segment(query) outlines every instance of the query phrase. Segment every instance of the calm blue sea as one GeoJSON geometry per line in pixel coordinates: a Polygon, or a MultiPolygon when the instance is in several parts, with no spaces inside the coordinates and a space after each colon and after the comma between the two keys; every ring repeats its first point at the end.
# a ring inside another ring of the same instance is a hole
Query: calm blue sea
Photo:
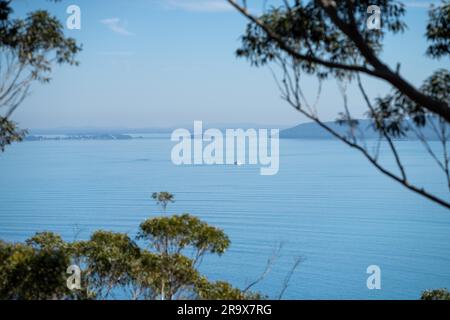
{"type": "MultiPolygon", "coordinates": [[[[229,251],[221,257],[206,257],[201,269],[211,278],[227,280],[243,288],[263,272],[267,260],[281,243],[281,254],[266,279],[256,288],[272,297],[278,295],[285,277],[297,256],[302,256],[305,260],[294,274],[284,297],[298,299],[417,299],[423,289],[450,287],[450,212],[413,194],[377,172],[358,154],[337,142],[328,140],[280,140],[280,172],[274,176],[260,176],[258,166],[174,166],[169,158],[173,143],[166,139],[139,139],[120,141],[45,141],[16,143],[0,156],[0,238],[10,241],[22,241],[36,232],[47,230],[58,232],[67,240],[86,238],[96,229],[114,230],[135,235],[140,221],[161,213],[149,196],[155,191],[169,191],[175,194],[177,202],[168,206],[168,213],[191,213],[225,230],[232,242],[229,251]],[[366,286],[366,267],[377,264],[381,269],[381,290],[368,290],[366,286]]],[[[398,142],[406,163],[413,172],[412,179],[447,198],[443,177],[418,142],[398,142]]]]}

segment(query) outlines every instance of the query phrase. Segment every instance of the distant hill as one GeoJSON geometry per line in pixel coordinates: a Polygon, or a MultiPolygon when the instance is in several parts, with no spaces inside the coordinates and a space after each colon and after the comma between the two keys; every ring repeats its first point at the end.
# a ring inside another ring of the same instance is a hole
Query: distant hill
{"type": "MultiPolygon", "coordinates": [[[[317,124],[313,122],[304,123],[288,129],[282,130],[280,133],[280,138],[287,139],[335,139],[332,135],[322,128],[317,124]]],[[[374,130],[370,120],[362,119],[359,122],[359,126],[363,132],[365,139],[375,139],[379,137],[379,133],[374,130]]],[[[340,134],[346,134],[348,131],[348,126],[340,125],[335,122],[325,122],[325,124],[340,134]]],[[[437,138],[430,125],[429,125],[421,130],[427,139],[432,140],[436,140],[437,138]]],[[[417,138],[413,132],[409,132],[404,139],[413,140],[417,140],[417,138]]]]}

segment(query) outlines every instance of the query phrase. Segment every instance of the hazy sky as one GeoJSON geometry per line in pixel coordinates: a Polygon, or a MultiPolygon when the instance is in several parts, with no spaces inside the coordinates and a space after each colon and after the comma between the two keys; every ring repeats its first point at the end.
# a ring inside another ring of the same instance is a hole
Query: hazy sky
{"type": "MultiPolygon", "coordinates": [[[[17,14],[27,12],[40,6],[49,10],[65,22],[67,5],[78,4],[82,12],[82,30],[66,30],[67,34],[77,39],[83,46],[83,50],[79,56],[80,66],[55,68],[50,85],[33,85],[32,94],[16,112],[13,118],[23,127],[34,128],[78,127],[133,127],[176,126],[190,123],[196,119],[211,123],[248,123],[290,125],[305,121],[299,114],[280,99],[278,90],[268,68],[256,69],[234,55],[246,23],[245,19],[221,0],[71,0],[55,4],[33,0],[17,0],[17,14]]],[[[444,66],[448,67],[448,61],[434,62],[424,56],[426,45],[424,35],[429,1],[406,1],[408,12],[406,20],[410,28],[405,34],[387,38],[383,58],[392,65],[401,60],[401,72],[417,86],[435,69],[444,66]]],[[[325,84],[320,102],[320,114],[327,119],[335,119],[342,100],[335,82],[330,81],[325,84]]],[[[362,100],[356,90],[351,90],[349,102],[356,114],[361,113],[362,100]]],[[[370,92],[373,97],[386,92],[386,86],[377,81],[370,81],[370,92]]],[[[316,85],[314,80],[307,80],[303,89],[312,100],[315,95],[316,85]]]]}

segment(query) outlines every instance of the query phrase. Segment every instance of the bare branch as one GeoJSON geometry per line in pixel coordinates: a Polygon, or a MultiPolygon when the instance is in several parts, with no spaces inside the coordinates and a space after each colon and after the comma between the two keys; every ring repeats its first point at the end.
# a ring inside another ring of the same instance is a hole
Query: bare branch
{"type": "Polygon", "coordinates": [[[273,265],[278,258],[281,250],[282,248],[282,244],[280,243],[269,258],[267,260],[265,268],[258,278],[253,281],[244,289],[241,291],[245,294],[246,293],[253,287],[262,281],[263,281],[270,271],[273,265]]]}
{"type": "MultiPolygon", "coordinates": [[[[383,123],[381,123],[380,119],[376,118],[375,121],[377,121],[377,123],[378,127],[382,129],[381,130],[382,136],[386,139],[393,154],[397,165],[401,173],[402,177],[402,178],[406,182],[407,178],[406,172],[402,163],[399,155],[394,143],[392,139],[388,133],[383,123]]],[[[375,111],[362,84],[361,78],[358,74],[357,77],[358,86],[361,92],[368,107],[372,114],[375,114],[375,111]]]]}
{"type": "Polygon", "coordinates": [[[369,64],[373,66],[375,72],[371,74],[387,81],[405,95],[418,104],[432,112],[440,116],[450,123],[450,109],[447,102],[435,100],[435,99],[424,94],[415,88],[408,82],[400,76],[398,72],[393,72],[387,65],[380,61],[372,49],[366,43],[355,25],[351,23],[347,24],[339,18],[335,7],[328,0],[316,0],[337,27],[355,44],[359,51],[369,64]]]}
{"type": "Polygon", "coordinates": [[[238,4],[233,0],[226,0],[234,7],[251,21],[253,22],[266,32],[267,35],[272,39],[277,42],[281,49],[282,49],[293,57],[299,60],[303,60],[314,63],[333,69],[341,69],[347,71],[352,71],[365,73],[374,76],[380,76],[382,75],[377,75],[377,71],[369,69],[363,66],[357,65],[350,65],[342,64],[321,59],[313,55],[304,55],[298,52],[294,49],[287,45],[281,37],[274,32],[268,27],[259,19],[248,12],[246,8],[238,4]]]}
{"type": "Polygon", "coordinates": [[[281,36],[277,34],[266,25],[258,18],[248,12],[246,6],[241,6],[234,0],[227,0],[233,7],[263,30],[269,38],[275,41],[281,49],[296,59],[318,64],[328,68],[363,73],[382,79],[388,82],[409,98],[425,108],[438,115],[450,123],[450,109],[447,103],[443,101],[438,101],[422,93],[414,87],[397,73],[392,71],[388,66],[381,62],[370,47],[366,43],[356,27],[357,26],[347,24],[338,17],[336,10],[331,1],[321,0],[316,0],[333,22],[356,46],[362,55],[374,69],[370,69],[365,66],[343,64],[321,59],[315,56],[311,52],[307,55],[302,54],[297,51],[286,43],[281,36]]]}
{"type": "Polygon", "coordinates": [[[295,258],[293,266],[291,268],[288,272],[283,282],[282,288],[278,296],[278,300],[281,300],[289,285],[291,279],[294,273],[300,264],[301,263],[306,260],[302,257],[298,257],[296,258],[295,258]]]}
{"type": "MultiPolygon", "coordinates": [[[[305,110],[299,102],[299,96],[300,94],[294,85],[294,89],[285,82],[283,99],[284,99],[294,108],[309,119],[316,123],[334,137],[343,142],[348,146],[359,151],[372,165],[385,175],[396,181],[408,189],[446,208],[450,209],[450,203],[447,201],[437,196],[430,193],[423,188],[418,187],[410,183],[406,178],[406,174],[397,151],[394,144],[390,144],[391,148],[401,172],[400,177],[379,163],[378,156],[372,156],[364,147],[340,134],[322,121],[316,116],[305,110]]],[[[387,140],[393,142],[386,132],[385,138],[387,135],[387,140]]],[[[288,68],[283,68],[286,73],[288,68]]],[[[368,101],[370,106],[370,101],[368,101]]]]}

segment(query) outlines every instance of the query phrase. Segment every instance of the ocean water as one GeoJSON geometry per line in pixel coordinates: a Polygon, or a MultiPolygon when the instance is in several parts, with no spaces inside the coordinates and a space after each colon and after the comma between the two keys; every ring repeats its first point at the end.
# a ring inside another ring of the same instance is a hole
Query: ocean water
{"type": "MultiPolygon", "coordinates": [[[[91,232],[98,229],[126,232],[134,236],[141,221],[162,213],[149,197],[153,191],[169,191],[175,194],[176,202],[168,206],[168,213],[191,213],[224,230],[231,239],[231,248],[221,257],[205,256],[201,270],[211,278],[227,280],[242,288],[264,272],[266,262],[281,244],[281,250],[268,275],[255,289],[276,298],[296,257],[304,259],[292,277],[284,298],[297,299],[417,299],[423,289],[450,287],[450,211],[417,196],[377,172],[357,153],[333,140],[280,140],[280,170],[276,176],[260,176],[258,166],[174,166],[169,158],[173,143],[166,139],[138,139],[122,141],[51,141],[25,142],[11,146],[0,157],[0,239],[21,242],[36,232],[47,230],[60,233],[66,240],[88,238],[91,232]],[[381,269],[381,290],[367,290],[368,265],[378,265],[381,269]]],[[[448,197],[443,177],[418,142],[398,142],[413,180],[444,197],[448,197]]]]}

